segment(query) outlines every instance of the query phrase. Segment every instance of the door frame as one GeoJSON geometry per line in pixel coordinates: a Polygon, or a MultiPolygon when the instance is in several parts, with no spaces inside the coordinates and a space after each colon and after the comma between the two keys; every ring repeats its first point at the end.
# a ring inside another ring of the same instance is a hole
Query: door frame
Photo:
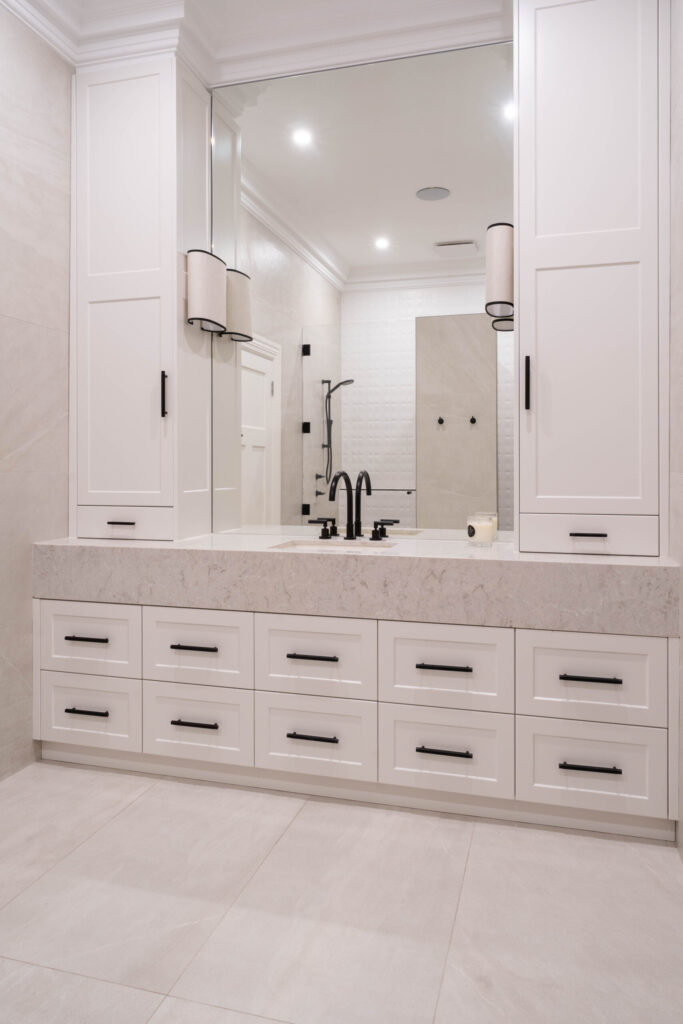
{"type": "Polygon", "coordinates": [[[270,503],[270,522],[275,525],[281,521],[281,442],[282,418],[282,352],[280,344],[256,333],[251,341],[240,343],[240,358],[239,365],[241,390],[242,353],[246,352],[271,361],[275,386],[270,408],[273,420],[272,439],[272,451],[270,481],[271,496],[270,503]]]}

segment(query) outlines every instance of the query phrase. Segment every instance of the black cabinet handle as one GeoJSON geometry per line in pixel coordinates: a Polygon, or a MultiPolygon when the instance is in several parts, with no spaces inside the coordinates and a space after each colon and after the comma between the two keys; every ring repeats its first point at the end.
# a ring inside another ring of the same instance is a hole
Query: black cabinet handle
{"type": "Polygon", "coordinates": [[[179,644],[171,644],[170,649],[174,650],[199,652],[218,653],[219,648],[216,646],[209,646],[189,645],[177,643],[179,644]]]}
{"type": "Polygon", "coordinates": [[[609,535],[605,532],[575,532],[577,531],[568,533],[570,537],[579,538],[602,538],[606,539],[609,535]]]}
{"type": "Polygon", "coordinates": [[[335,663],[339,661],[339,657],[337,656],[313,655],[309,654],[289,653],[285,657],[294,660],[303,660],[327,662],[335,663]]]}
{"type": "Polygon", "coordinates": [[[180,719],[172,720],[171,721],[170,725],[177,726],[215,730],[219,730],[219,723],[203,723],[187,721],[180,719]]]}
{"type": "Polygon", "coordinates": [[[338,744],[340,740],[336,737],[330,737],[296,733],[295,731],[286,733],[286,737],[292,739],[296,739],[315,742],[338,744]]]}
{"type": "Polygon", "coordinates": [[[166,372],[162,370],[161,373],[161,418],[166,417],[167,413],[166,400],[166,382],[168,376],[166,372]]]}
{"type": "Polygon", "coordinates": [[[530,411],[531,389],[531,356],[525,356],[524,373],[525,401],[525,410],[530,411]]]}
{"type": "Polygon", "coordinates": [[[619,775],[623,774],[622,770],[616,767],[607,767],[584,765],[563,762],[558,765],[559,769],[570,770],[574,770],[597,773],[619,775]]]}
{"type": "Polygon", "coordinates": [[[75,635],[67,635],[63,637],[65,641],[76,642],[85,642],[90,643],[109,644],[109,638],[94,637],[90,637],[75,635]]]}
{"type": "Polygon", "coordinates": [[[433,755],[457,757],[461,758],[472,759],[474,755],[469,751],[455,751],[443,749],[427,747],[423,745],[415,748],[416,752],[433,755]]]}
{"type": "Polygon", "coordinates": [[[435,664],[425,663],[416,663],[416,669],[427,670],[432,670],[447,671],[468,673],[472,673],[473,671],[472,667],[468,666],[455,666],[435,664]]]}
{"type": "Polygon", "coordinates": [[[623,685],[623,680],[616,677],[611,678],[607,677],[576,675],[563,673],[558,676],[561,681],[570,681],[595,683],[617,685],[623,685]]]}
{"type": "Polygon", "coordinates": [[[136,521],[111,520],[106,522],[106,525],[117,526],[136,526],[136,521]]]}
{"type": "Polygon", "coordinates": [[[82,709],[78,709],[75,707],[70,708],[65,708],[64,713],[68,714],[94,717],[109,718],[109,711],[95,711],[82,709]]]}

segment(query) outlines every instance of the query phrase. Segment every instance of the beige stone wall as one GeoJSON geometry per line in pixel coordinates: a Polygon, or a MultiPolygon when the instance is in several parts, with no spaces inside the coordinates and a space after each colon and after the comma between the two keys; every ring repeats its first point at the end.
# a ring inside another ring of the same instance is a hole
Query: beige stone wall
{"type": "Polygon", "coordinates": [[[71,67],[44,42],[6,10],[0,6],[0,750],[0,777],[15,771],[33,758],[31,714],[32,675],[31,548],[33,541],[66,535],[68,528],[68,488],[67,443],[71,67]]]}

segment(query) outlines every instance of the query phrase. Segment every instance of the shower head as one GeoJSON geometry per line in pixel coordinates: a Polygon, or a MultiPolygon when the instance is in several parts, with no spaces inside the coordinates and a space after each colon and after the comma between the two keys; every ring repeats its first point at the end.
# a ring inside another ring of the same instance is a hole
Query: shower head
{"type": "Polygon", "coordinates": [[[354,379],[349,379],[338,382],[334,387],[329,388],[328,393],[330,395],[339,388],[343,386],[349,385],[354,383],[354,379]]]}

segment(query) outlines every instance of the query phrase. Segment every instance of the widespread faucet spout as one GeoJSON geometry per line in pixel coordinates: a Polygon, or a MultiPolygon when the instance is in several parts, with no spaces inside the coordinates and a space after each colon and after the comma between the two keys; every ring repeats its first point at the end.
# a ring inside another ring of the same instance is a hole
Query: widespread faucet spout
{"type": "Polygon", "coordinates": [[[372,495],[372,487],[370,477],[367,470],[361,470],[357,478],[355,492],[355,516],[354,529],[356,537],[362,537],[362,526],[361,503],[362,489],[363,483],[365,483],[366,495],[372,495]]]}
{"type": "Polygon", "coordinates": [[[347,495],[347,522],[345,539],[350,540],[355,540],[353,517],[353,493],[351,480],[347,472],[339,470],[334,476],[331,482],[329,497],[329,501],[334,501],[336,497],[337,488],[339,480],[343,480],[346,487],[347,495]]]}

